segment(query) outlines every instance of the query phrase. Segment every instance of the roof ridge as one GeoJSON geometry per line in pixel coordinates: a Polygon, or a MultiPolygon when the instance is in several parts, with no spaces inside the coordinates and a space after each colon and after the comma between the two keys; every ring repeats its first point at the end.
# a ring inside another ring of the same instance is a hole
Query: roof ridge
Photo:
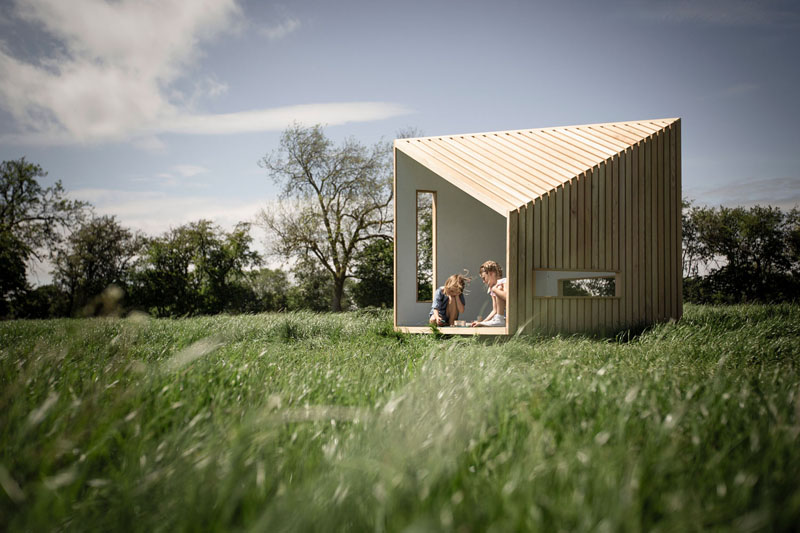
{"type": "Polygon", "coordinates": [[[468,133],[462,133],[395,139],[395,142],[407,142],[420,140],[443,139],[461,137],[471,137],[491,135],[509,134],[523,132],[530,132],[554,130],[562,130],[579,128],[596,127],[650,123],[662,123],[658,129],[660,129],[681,119],[679,117],[673,117],[669,118],[648,119],[599,123],[582,124],[563,126],[554,126],[538,128],[529,128],[468,133]]]}

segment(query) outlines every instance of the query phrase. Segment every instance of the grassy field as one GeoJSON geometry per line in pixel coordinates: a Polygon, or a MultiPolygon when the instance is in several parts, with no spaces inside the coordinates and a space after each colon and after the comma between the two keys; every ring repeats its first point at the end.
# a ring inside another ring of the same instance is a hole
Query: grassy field
{"type": "Polygon", "coordinates": [[[800,306],[687,307],[680,323],[660,325],[635,337],[617,340],[564,337],[515,338],[505,341],[394,334],[389,313],[283,314],[156,320],[145,318],[0,322],[0,531],[80,530],[359,531],[598,531],[793,530],[800,520],[800,306]]]}

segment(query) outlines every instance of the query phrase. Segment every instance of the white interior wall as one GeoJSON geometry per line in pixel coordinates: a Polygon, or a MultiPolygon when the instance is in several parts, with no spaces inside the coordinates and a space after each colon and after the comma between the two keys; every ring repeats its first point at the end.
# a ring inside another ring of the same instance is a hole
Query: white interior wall
{"type": "Polygon", "coordinates": [[[497,261],[506,273],[506,239],[507,225],[506,218],[470,196],[398,150],[396,154],[396,216],[395,220],[396,242],[396,297],[395,308],[398,326],[427,325],[430,303],[416,302],[416,192],[420,190],[437,191],[436,228],[436,274],[435,287],[441,286],[450,275],[468,270],[472,281],[467,288],[465,312],[459,319],[474,320],[478,315],[485,316],[491,311],[491,301],[478,274],[478,268],[483,261],[490,259],[497,261]]]}

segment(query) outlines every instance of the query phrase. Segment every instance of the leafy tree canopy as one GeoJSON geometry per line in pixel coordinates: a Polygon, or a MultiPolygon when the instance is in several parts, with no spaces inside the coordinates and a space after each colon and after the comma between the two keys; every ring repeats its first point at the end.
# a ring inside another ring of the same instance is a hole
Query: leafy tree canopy
{"type": "Polygon", "coordinates": [[[338,311],[342,309],[345,281],[352,276],[353,261],[357,253],[367,242],[377,239],[388,239],[392,224],[390,209],[392,198],[390,149],[384,142],[368,148],[350,138],[338,146],[325,136],[320,125],[307,128],[295,125],[284,131],[277,151],[265,157],[260,163],[268,172],[273,181],[281,187],[280,202],[274,209],[261,211],[261,223],[277,237],[272,250],[280,256],[297,259],[312,257],[328,272],[332,282],[331,310],[338,311]]]}

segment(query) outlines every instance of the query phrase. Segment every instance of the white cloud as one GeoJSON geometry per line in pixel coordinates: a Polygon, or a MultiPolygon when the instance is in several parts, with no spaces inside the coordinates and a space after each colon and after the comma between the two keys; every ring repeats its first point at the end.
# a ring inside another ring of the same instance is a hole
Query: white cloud
{"type": "Polygon", "coordinates": [[[234,0],[214,0],[146,2],[127,0],[111,3],[100,0],[28,0],[16,3],[16,12],[19,17],[37,25],[63,45],[63,51],[56,50],[38,64],[24,62],[0,50],[0,102],[14,117],[29,138],[50,139],[58,144],[66,140],[77,142],[125,139],[148,128],[163,117],[180,113],[165,96],[164,89],[177,80],[187,66],[196,59],[200,43],[223,30],[238,11],[234,0]]]}
{"type": "Polygon", "coordinates": [[[236,223],[253,221],[259,210],[264,207],[264,201],[243,203],[239,200],[232,198],[228,199],[215,196],[201,196],[175,195],[156,191],[136,192],[113,189],[101,189],[81,189],[70,192],[70,197],[87,201],[93,204],[98,215],[114,215],[125,226],[142,231],[150,235],[160,235],[168,228],[203,219],[209,219],[226,229],[231,229],[236,223]]]}
{"type": "Polygon", "coordinates": [[[265,131],[279,131],[294,122],[309,125],[319,123],[332,126],[352,122],[379,120],[410,113],[411,109],[397,104],[380,102],[352,102],[350,103],[321,103],[281,107],[269,109],[224,114],[204,115],[184,115],[168,119],[159,125],[159,130],[165,132],[189,134],[226,134],[265,131]]]}
{"type": "Polygon", "coordinates": [[[197,175],[207,173],[211,171],[203,166],[197,165],[184,164],[182,165],[176,165],[172,167],[175,171],[183,177],[192,177],[197,175]]]}
{"type": "Polygon", "coordinates": [[[294,17],[289,17],[277,25],[265,28],[262,28],[261,33],[266,36],[269,40],[273,41],[278,40],[299,29],[301,25],[300,20],[294,17]]]}
{"type": "MultiPolygon", "coordinates": [[[[344,103],[323,103],[213,115],[195,112],[201,97],[223,94],[228,86],[210,75],[195,83],[193,94],[185,95],[176,89],[176,84],[196,62],[203,44],[222,32],[234,27],[242,16],[235,0],[164,0],[159,2],[86,0],[17,0],[14,15],[39,27],[62,45],[53,49],[50,56],[27,61],[12,55],[0,41],[0,103],[15,119],[19,131],[0,137],[0,142],[43,145],[131,141],[145,150],[164,151],[164,144],[157,136],[166,133],[213,134],[278,130],[293,122],[339,124],[352,121],[378,120],[409,112],[399,105],[376,102],[344,103]]],[[[290,17],[270,31],[274,39],[298,29],[300,22],[290,17]]]]}

